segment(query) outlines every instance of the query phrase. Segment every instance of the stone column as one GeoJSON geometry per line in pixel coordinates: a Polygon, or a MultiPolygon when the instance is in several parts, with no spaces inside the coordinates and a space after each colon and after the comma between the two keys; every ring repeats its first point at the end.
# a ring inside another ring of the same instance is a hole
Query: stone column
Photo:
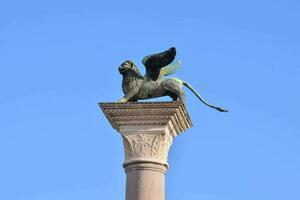
{"type": "Polygon", "coordinates": [[[164,180],[168,167],[167,158],[168,160],[168,152],[174,138],[181,133],[192,126],[192,124],[184,105],[179,102],[140,102],[138,103],[99,103],[100,106],[113,128],[117,130],[121,135],[123,140],[125,155],[125,161],[123,166],[127,175],[126,180],[126,200],[165,200],[164,185],[164,180]]]}

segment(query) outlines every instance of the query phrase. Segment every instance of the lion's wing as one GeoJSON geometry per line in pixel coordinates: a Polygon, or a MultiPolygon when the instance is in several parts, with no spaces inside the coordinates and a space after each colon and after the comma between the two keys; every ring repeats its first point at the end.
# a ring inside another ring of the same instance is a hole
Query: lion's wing
{"type": "Polygon", "coordinates": [[[176,49],[173,47],[169,49],[168,50],[161,53],[154,54],[147,56],[144,57],[142,61],[146,68],[146,72],[145,77],[149,80],[157,80],[160,74],[161,69],[166,66],[173,62],[174,59],[176,55],[176,49]]]}
{"type": "Polygon", "coordinates": [[[170,75],[174,73],[179,70],[179,69],[181,65],[181,61],[177,61],[173,63],[166,66],[162,68],[161,67],[160,74],[160,75],[165,76],[170,75]]]}

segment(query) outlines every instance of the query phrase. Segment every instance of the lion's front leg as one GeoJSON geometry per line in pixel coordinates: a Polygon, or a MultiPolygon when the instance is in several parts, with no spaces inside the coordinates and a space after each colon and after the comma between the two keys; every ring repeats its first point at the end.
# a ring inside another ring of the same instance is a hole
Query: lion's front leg
{"type": "Polygon", "coordinates": [[[124,102],[128,102],[128,98],[127,100],[125,97],[123,97],[117,101],[123,103],[124,102]]]}
{"type": "Polygon", "coordinates": [[[125,96],[120,99],[119,102],[126,102],[131,101],[131,100],[134,96],[138,94],[138,90],[137,89],[134,89],[130,90],[127,94],[126,92],[125,96]]]}

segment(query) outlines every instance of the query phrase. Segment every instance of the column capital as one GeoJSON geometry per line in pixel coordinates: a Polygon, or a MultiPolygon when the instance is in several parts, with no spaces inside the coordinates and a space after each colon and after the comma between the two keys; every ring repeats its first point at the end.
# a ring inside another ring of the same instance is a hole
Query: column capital
{"type": "Polygon", "coordinates": [[[192,123],[183,103],[179,102],[131,102],[129,103],[99,103],[102,110],[114,129],[115,129],[122,135],[125,152],[125,160],[124,165],[125,169],[129,165],[139,163],[153,163],[168,166],[167,161],[169,148],[174,138],[192,126],[192,123]]]}

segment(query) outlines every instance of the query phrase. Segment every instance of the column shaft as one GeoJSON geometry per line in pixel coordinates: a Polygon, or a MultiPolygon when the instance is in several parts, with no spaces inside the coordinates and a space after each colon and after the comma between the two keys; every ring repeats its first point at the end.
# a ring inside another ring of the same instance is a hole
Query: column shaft
{"type": "Polygon", "coordinates": [[[126,200],[165,200],[164,185],[165,173],[167,169],[165,165],[150,163],[135,163],[137,164],[132,164],[125,167],[126,175],[127,173],[126,182],[126,200]]]}

